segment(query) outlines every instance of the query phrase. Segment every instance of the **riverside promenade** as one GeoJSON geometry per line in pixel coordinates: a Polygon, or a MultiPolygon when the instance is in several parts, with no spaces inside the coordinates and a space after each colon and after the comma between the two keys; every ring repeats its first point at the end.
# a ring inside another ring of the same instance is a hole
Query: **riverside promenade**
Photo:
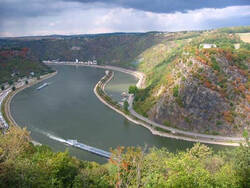
{"type": "MultiPolygon", "coordinates": [[[[11,89],[9,88],[5,90],[0,93],[0,105],[1,109],[2,109],[2,105],[4,101],[4,100],[11,91],[11,89]]],[[[0,128],[2,129],[6,129],[8,128],[8,124],[4,118],[2,110],[1,110],[0,111],[0,128]]]]}
{"type": "Polygon", "coordinates": [[[57,72],[53,72],[55,73],[52,73],[41,76],[41,77],[38,81],[36,78],[32,78],[28,80],[28,84],[25,84],[26,79],[24,79],[19,82],[14,84],[15,88],[16,88],[15,91],[12,91],[11,86],[10,86],[4,90],[0,93],[0,110],[1,108],[0,115],[0,126],[2,123],[2,126],[0,128],[7,129],[10,127],[8,126],[18,126],[11,114],[10,109],[10,103],[13,97],[19,92],[26,88],[43,81],[57,74],[57,72]]]}

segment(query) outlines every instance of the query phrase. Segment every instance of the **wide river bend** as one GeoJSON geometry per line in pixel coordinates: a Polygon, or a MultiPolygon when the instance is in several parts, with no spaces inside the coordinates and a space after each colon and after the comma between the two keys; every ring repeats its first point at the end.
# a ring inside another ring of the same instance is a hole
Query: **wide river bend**
{"type": "MultiPolygon", "coordinates": [[[[128,121],[122,116],[109,108],[99,101],[92,91],[95,85],[104,75],[104,69],[93,68],[89,67],[65,66],[51,66],[58,71],[57,75],[31,87],[27,88],[15,95],[11,103],[11,113],[16,122],[21,126],[25,126],[31,133],[32,138],[36,141],[48,145],[55,151],[63,151],[67,148],[71,154],[81,159],[101,162],[105,162],[105,159],[90,153],[71,147],[65,145],[57,141],[50,138],[50,135],[65,139],[76,139],[80,142],[105,150],[119,146],[145,146],[150,147],[154,146],[159,147],[165,147],[170,151],[182,150],[191,147],[194,143],[185,141],[168,138],[164,138],[152,135],[149,130],[128,121]],[[47,81],[50,85],[40,90],[35,89],[47,81]]],[[[120,100],[122,91],[128,91],[128,86],[136,83],[137,81],[133,76],[119,72],[115,72],[114,79],[106,86],[106,92],[116,100],[120,100]]],[[[222,146],[212,145],[214,149],[225,148],[222,146]]]]}

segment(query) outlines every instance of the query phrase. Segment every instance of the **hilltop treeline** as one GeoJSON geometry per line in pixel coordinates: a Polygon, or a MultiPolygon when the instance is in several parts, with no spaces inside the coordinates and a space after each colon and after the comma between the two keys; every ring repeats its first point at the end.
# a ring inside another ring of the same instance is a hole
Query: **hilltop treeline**
{"type": "Polygon", "coordinates": [[[12,83],[16,81],[20,78],[31,76],[30,73],[33,72],[35,76],[39,76],[48,73],[52,71],[51,68],[45,65],[34,56],[28,48],[0,48],[0,84],[7,82],[12,83]]]}
{"type": "Polygon", "coordinates": [[[30,48],[36,57],[43,60],[52,60],[56,59],[65,60],[71,61],[77,59],[84,61],[90,60],[97,59],[98,63],[107,64],[115,64],[121,66],[125,66],[129,63],[133,61],[136,57],[146,49],[159,42],[165,37],[163,36],[159,36],[154,33],[145,33],[137,34],[133,33],[129,34],[121,33],[122,34],[118,34],[100,35],[89,35],[65,37],[61,37],[43,38],[35,40],[29,40],[21,39],[23,40],[14,39],[12,40],[8,39],[4,40],[0,40],[0,46],[5,47],[25,47],[30,48]]]}
{"type": "Polygon", "coordinates": [[[101,165],[94,162],[90,162],[79,160],[73,157],[69,156],[68,152],[58,152],[54,153],[51,149],[45,146],[34,146],[30,141],[29,133],[24,129],[16,127],[11,127],[6,133],[0,135],[0,187],[99,187],[250,187],[250,154],[249,145],[239,147],[226,152],[214,153],[209,147],[200,144],[196,144],[190,149],[176,153],[169,153],[166,148],[158,149],[153,147],[147,152],[141,148],[126,148],[120,147],[112,151],[112,158],[105,164],[101,165]]]}

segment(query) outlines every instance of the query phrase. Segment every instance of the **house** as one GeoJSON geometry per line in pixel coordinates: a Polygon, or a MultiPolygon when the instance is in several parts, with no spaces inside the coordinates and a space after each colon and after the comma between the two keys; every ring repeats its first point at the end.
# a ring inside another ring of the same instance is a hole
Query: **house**
{"type": "Polygon", "coordinates": [[[216,44],[212,44],[204,43],[202,44],[200,44],[200,48],[208,49],[211,48],[216,48],[217,47],[216,44]]]}
{"type": "Polygon", "coordinates": [[[237,49],[241,48],[240,47],[240,43],[236,43],[235,45],[234,43],[234,48],[237,49]]]}

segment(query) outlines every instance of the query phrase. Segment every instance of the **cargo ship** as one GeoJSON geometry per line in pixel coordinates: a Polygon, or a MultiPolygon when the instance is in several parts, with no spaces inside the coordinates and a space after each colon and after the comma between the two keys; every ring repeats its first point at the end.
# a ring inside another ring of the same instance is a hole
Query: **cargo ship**
{"type": "Polygon", "coordinates": [[[49,83],[45,83],[43,84],[36,89],[39,90],[49,85],[47,84],[49,83]]]}
{"type": "Polygon", "coordinates": [[[87,151],[100,156],[104,157],[108,159],[111,157],[111,153],[97,148],[91,146],[85,145],[87,144],[80,143],[76,140],[73,140],[69,139],[65,141],[66,144],[80,149],[87,151]]]}

